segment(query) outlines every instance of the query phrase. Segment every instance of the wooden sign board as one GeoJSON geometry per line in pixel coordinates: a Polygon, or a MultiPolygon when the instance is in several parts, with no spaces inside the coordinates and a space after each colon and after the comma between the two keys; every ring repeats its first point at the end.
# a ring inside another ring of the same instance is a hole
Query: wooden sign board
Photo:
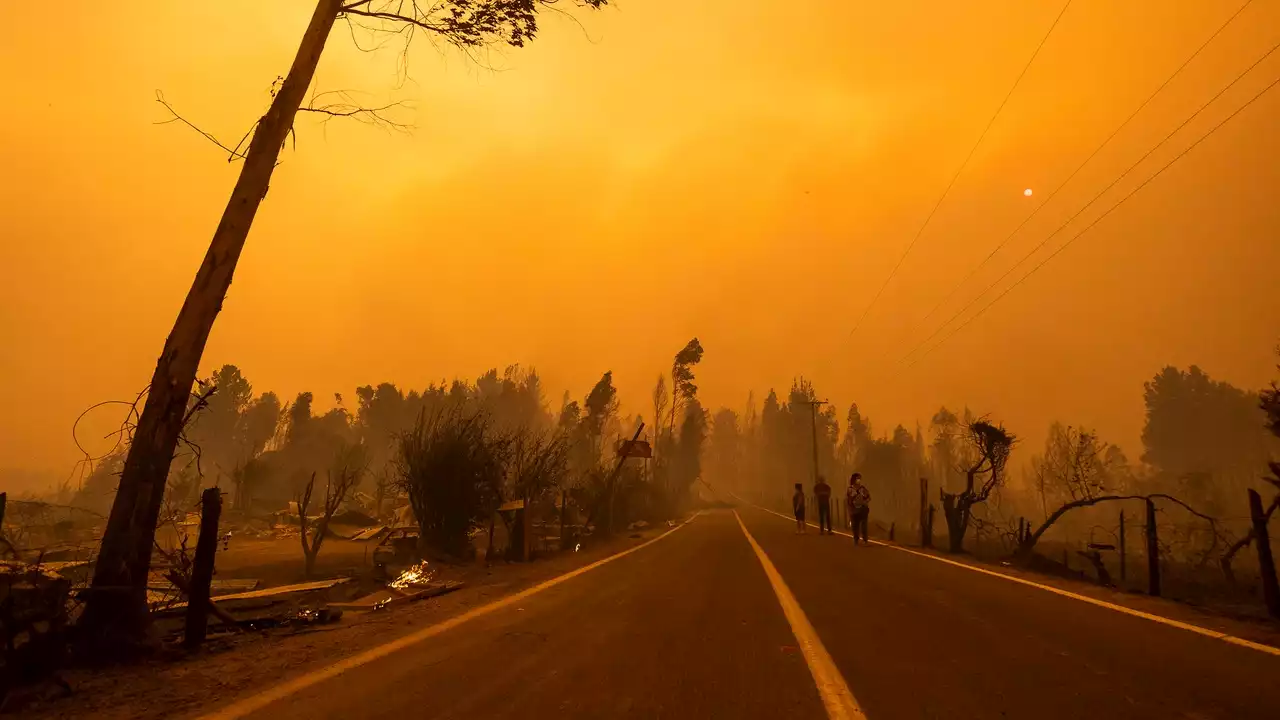
{"type": "Polygon", "coordinates": [[[617,453],[620,457],[627,457],[652,458],[652,448],[649,442],[644,440],[637,440],[635,441],[623,441],[618,444],[617,453]]]}

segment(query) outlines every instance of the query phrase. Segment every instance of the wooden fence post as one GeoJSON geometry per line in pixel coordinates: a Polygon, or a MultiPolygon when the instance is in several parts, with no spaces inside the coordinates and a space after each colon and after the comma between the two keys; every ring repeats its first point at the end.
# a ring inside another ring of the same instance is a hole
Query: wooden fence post
{"type": "MultiPolygon", "coordinates": [[[[524,562],[529,562],[531,557],[532,533],[530,500],[527,497],[524,502],[524,506],[518,513],[518,517],[521,523],[522,536],[521,559],[524,562]]],[[[610,520],[612,525],[612,516],[610,520]]]]}
{"type": "Polygon", "coordinates": [[[1264,600],[1271,617],[1280,618],[1280,584],[1277,580],[1277,575],[1273,556],[1271,550],[1267,522],[1268,518],[1264,513],[1260,494],[1252,489],[1248,489],[1248,498],[1256,551],[1259,563],[1264,600]]]}
{"type": "Polygon", "coordinates": [[[920,477],[920,517],[919,521],[921,536],[921,547],[930,547],[932,541],[928,536],[930,531],[928,497],[928,479],[924,477],[920,477]]]}
{"type": "Polygon", "coordinates": [[[1119,536],[1118,540],[1119,548],[1119,574],[1122,586],[1126,578],[1126,547],[1125,518],[1123,508],[1119,514],[1119,536]]]}
{"type": "Polygon", "coordinates": [[[201,518],[191,577],[187,590],[188,602],[184,631],[184,646],[191,651],[197,648],[205,641],[207,627],[207,615],[210,610],[210,590],[218,541],[218,527],[222,503],[221,491],[216,487],[203,490],[201,498],[201,518]]]}
{"type": "Polygon", "coordinates": [[[566,550],[567,545],[567,540],[565,536],[565,516],[567,512],[567,491],[563,489],[561,493],[560,532],[560,551],[566,550]]]}
{"type": "Polygon", "coordinates": [[[1149,589],[1149,595],[1157,597],[1161,596],[1161,587],[1158,540],[1155,505],[1152,500],[1146,499],[1146,537],[1149,589]]]}

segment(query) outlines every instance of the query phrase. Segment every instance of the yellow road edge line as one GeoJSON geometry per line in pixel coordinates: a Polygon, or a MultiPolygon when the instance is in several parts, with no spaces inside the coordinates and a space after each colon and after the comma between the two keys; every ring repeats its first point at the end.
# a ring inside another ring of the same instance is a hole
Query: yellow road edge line
{"type": "Polygon", "coordinates": [[[624,550],[523,590],[381,645],[344,659],[326,667],[305,674],[232,703],[220,709],[198,717],[197,720],[237,720],[312,686],[335,677],[345,672],[370,663],[445,632],[467,622],[524,600],[538,593],[647,547],[667,537],[683,527],[700,515],[701,510],[683,522],[658,536],[629,549],[624,550]]]}
{"type": "MultiPolygon", "coordinates": [[[[1280,657],[1280,648],[1248,640],[1207,628],[1150,613],[1003,573],[952,560],[898,545],[877,541],[869,541],[874,544],[890,548],[931,560],[1024,585],[1131,616],[1141,618],[1275,656],[1280,657]]],[[[794,522],[794,519],[776,511],[736,498],[741,502],[760,510],[794,522]]],[[[839,535],[852,538],[850,533],[835,531],[839,535]]],[[[818,526],[805,522],[810,527],[818,526]]]]}
{"type": "Polygon", "coordinates": [[[762,566],[780,604],[814,680],[828,716],[832,720],[865,720],[866,716],[858,705],[847,684],[798,602],[774,565],[746,527],[735,509],[734,516],[762,566]]]}

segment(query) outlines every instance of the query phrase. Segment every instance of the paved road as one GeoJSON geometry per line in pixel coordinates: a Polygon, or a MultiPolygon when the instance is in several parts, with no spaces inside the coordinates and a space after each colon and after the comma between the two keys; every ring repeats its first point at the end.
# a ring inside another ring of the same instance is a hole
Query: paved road
{"type": "Polygon", "coordinates": [[[255,718],[744,718],[828,718],[815,680],[769,580],[742,530],[745,526],[778,571],[865,715],[873,720],[939,718],[1280,719],[1279,657],[883,547],[854,547],[848,538],[795,534],[794,525],[757,509],[740,509],[743,525],[729,512],[706,513],[667,538],[596,569],[412,646],[315,684],[250,715],[255,718]]]}

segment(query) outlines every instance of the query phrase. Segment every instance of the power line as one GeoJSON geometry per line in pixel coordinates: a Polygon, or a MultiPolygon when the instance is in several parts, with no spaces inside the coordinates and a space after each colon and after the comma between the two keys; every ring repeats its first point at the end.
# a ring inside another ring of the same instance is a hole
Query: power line
{"type": "Polygon", "coordinates": [[[1247,0],[1166,79],[1097,147],[1088,156],[1045,200],[1035,207],[1029,215],[977,265],[972,268],[926,315],[917,322],[916,326],[924,324],[964,286],[977,272],[988,264],[998,252],[1002,249],[1068,184],[1121,132],[1192,62],[1254,1],[1247,0]]]}
{"type": "Polygon", "coordinates": [[[918,344],[898,362],[904,362],[939,334],[949,325],[966,312],[992,289],[998,285],[1082,214],[1111,189],[1125,178],[1135,169],[1219,98],[1233,87],[1257,66],[1277,51],[1280,47],[1279,42],[1250,65],[1182,122],[1109,184],[1100,191],[1081,208],[1013,265],[962,308],[939,326],[933,333],[918,344]]]}
{"type": "Polygon", "coordinates": [[[1280,83],[1280,78],[1277,78],[1163,166],[1154,174],[1127,194],[1111,207],[1020,278],[960,325],[956,327],[940,341],[916,359],[911,366],[943,344],[952,336],[982,315],[993,305],[1058,255],[1075,240],[1096,225],[1113,211],[1136,194],[1220,128],[1280,83]]]}
{"type": "Polygon", "coordinates": [[[1071,4],[1072,0],[1067,0],[1059,13],[1024,66],[995,112],[991,117],[977,140],[912,239],[898,259],[895,265],[867,306],[849,334],[851,336],[856,333],[891,281],[897,274],[904,261],[916,244],[956,182],[965,169],[1025,75],[1071,4]]]}

